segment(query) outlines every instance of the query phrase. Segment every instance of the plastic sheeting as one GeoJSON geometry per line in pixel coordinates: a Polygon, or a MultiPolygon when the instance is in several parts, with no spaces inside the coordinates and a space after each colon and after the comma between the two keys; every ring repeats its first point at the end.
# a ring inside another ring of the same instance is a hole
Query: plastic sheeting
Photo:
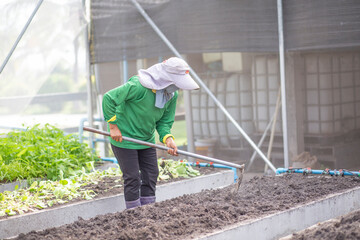
{"type": "MultiPolygon", "coordinates": [[[[277,29],[276,0],[244,0],[240,1],[236,0],[190,0],[162,1],[151,4],[140,0],[139,2],[162,31],[178,50],[182,54],[189,53],[236,51],[243,49],[249,51],[277,51],[277,29]]],[[[93,0],[91,5],[92,27],[93,31],[92,54],[94,63],[154,57],[172,55],[170,51],[132,4],[129,0],[106,1],[100,0],[93,0]]]]}
{"type": "Polygon", "coordinates": [[[300,1],[296,0],[286,0],[284,3],[285,45],[287,50],[308,50],[331,49],[360,46],[360,0],[304,0],[300,1]]]}
{"type": "MultiPolygon", "coordinates": [[[[278,52],[277,0],[159,0],[155,1],[147,0],[138,0],[145,10],[181,54],[208,52],[278,52]]],[[[284,4],[284,32],[286,50],[303,50],[360,46],[360,0],[319,0],[315,1],[307,0],[302,1],[286,0],[284,4]]],[[[91,5],[92,25],[92,62],[96,63],[155,57],[160,56],[173,55],[170,51],[138,12],[129,0],[114,0],[110,1],[98,0],[93,0],[91,5]]]]}
{"type": "MultiPolygon", "coordinates": [[[[81,113],[86,114],[86,94],[82,94],[86,91],[86,83],[87,75],[85,47],[85,29],[87,25],[81,0],[52,1],[46,0],[42,4],[0,76],[0,127],[19,127],[23,124],[29,125],[33,123],[65,124],[66,120],[58,115],[62,114],[81,113]],[[66,102],[75,99],[83,101],[74,106],[66,102]]],[[[38,2],[37,0],[15,0],[11,1],[1,1],[0,6],[0,49],[0,63],[2,64],[38,2]]]]}

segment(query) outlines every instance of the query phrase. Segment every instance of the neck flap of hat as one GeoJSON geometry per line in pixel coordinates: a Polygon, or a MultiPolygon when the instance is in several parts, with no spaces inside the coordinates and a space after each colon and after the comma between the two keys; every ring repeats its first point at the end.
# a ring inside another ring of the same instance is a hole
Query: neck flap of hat
{"type": "Polygon", "coordinates": [[[146,88],[158,90],[163,89],[174,83],[174,75],[184,75],[189,68],[189,67],[185,61],[179,58],[173,57],[161,63],[156,64],[152,66],[147,69],[141,69],[138,71],[139,79],[140,83],[146,88]]]}
{"type": "Polygon", "coordinates": [[[163,108],[168,101],[174,96],[174,92],[178,90],[179,88],[172,84],[173,85],[169,85],[167,88],[159,90],[156,91],[155,106],[158,108],[163,108]]]}

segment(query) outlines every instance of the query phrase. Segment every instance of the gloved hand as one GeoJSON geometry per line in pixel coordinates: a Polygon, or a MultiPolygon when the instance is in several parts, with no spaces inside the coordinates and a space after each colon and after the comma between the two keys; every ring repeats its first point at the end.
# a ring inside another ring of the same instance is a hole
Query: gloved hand
{"type": "Polygon", "coordinates": [[[116,124],[110,124],[109,122],[110,131],[110,135],[113,140],[117,141],[122,142],[122,135],[120,130],[117,126],[116,124]]]}
{"type": "Polygon", "coordinates": [[[173,138],[172,137],[168,137],[166,140],[166,146],[170,148],[173,148],[168,150],[168,154],[175,156],[178,156],[177,151],[178,150],[173,138]]]}

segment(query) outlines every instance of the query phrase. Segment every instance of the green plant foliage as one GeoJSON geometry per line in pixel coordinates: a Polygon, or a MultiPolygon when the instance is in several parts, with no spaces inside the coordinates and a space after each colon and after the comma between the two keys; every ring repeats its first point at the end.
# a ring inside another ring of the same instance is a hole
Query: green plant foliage
{"type": "Polygon", "coordinates": [[[186,164],[186,161],[182,160],[183,161],[176,161],[169,159],[160,159],[162,158],[158,159],[159,173],[158,179],[161,180],[166,180],[174,178],[182,177],[187,178],[198,176],[201,175],[199,171],[194,169],[189,165],[186,164]]]}
{"type": "Polygon", "coordinates": [[[61,130],[53,126],[47,124],[43,127],[36,125],[24,131],[13,131],[8,133],[6,137],[0,138],[0,182],[7,182],[16,180],[36,178],[44,178],[52,180],[58,180],[61,172],[65,178],[76,175],[84,167],[86,171],[92,170],[94,163],[98,158],[88,146],[84,143],[80,143],[77,137],[72,134],[67,135],[61,130]]]}
{"type": "MultiPolygon", "coordinates": [[[[15,186],[15,191],[6,191],[0,194],[0,216],[11,216],[21,214],[51,207],[55,204],[62,204],[70,201],[70,200],[78,198],[88,200],[93,199],[96,195],[95,191],[84,188],[90,183],[97,184],[102,178],[106,177],[121,176],[122,174],[119,168],[113,168],[103,171],[94,171],[90,173],[86,173],[85,169],[83,168],[78,176],[74,176],[70,178],[57,181],[45,180],[47,181],[35,181],[26,189],[19,189],[15,186]]],[[[118,184],[113,187],[122,187],[118,184]]]]}
{"type": "MultiPolygon", "coordinates": [[[[28,188],[24,189],[20,189],[17,185],[14,191],[6,191],[0,194],[0,217],[5,216],[11,216],[43,209],[57,205],[66,203],[74,199],[79,199],[92,200],[97,194],[93,191],[85,187],[90,184],[98,184],[105,177],[121,177],[123,172],[118,168],[110,168],[104,171],[96,170],[89,173],[86,172],[85,168],[82,168],[76,175],[68,178],[64,178],[64,173],[60,170],[59,177],[60,180],[56,181],[47,180],[41,181],[35,181],[30,184],[28,188]]],[[[159,181],[165,181],[169,179],[182,177],[187,178],[200,175],[199,171],[195,170],[184,161],[176,161],[169,159],[158,159],[159,173],[159,181]]],[[[112,188],[123,186],[120,183],[113,186],[112,188]]],[[[114,181],[121,182],[120,178],[114,181]]]]}

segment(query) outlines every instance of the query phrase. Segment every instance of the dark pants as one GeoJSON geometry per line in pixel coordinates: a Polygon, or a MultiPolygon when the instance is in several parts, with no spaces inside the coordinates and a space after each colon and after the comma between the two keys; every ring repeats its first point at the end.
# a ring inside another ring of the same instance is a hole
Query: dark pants
{"type": "Polygon", "coordinates": [[[152,148],[142,149],[138,150],[134,149],[129,149],[121,148],[111,145],[114,154],[119,164],[121,170],[123,174],[124,184],[124,195],[126,201],[133,201],[139,199],[140,195],[142,197],[155,196],[155,192],[157,179],[159,172],[157,163],[157,159],[156,150],[152,148]]]}

